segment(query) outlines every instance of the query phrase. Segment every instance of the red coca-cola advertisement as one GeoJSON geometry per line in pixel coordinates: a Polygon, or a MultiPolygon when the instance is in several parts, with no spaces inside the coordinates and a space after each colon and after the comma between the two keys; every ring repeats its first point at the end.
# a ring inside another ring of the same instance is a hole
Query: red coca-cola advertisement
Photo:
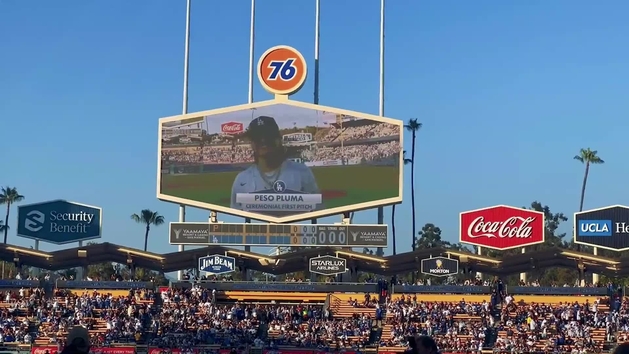
{"type": "Polygon", "coordinates": [[[545,226],[544,213],[510,206],[499,205],[460,213],[460,242],[496,250],[505,250],[537,244],[544,242],[545,226]]]}
{"type": "Polygon", "coordinates": [[[244,127],[243,123],[235,122],[229,122],[221,124],[221,129],[222,133],[227,134],[236,134],[240,133],[244,131],[244,127]]]}
{"type": "Polygon", "coordinates": [[[59,350],[58,351],[58,346],[54,345],[56,346],[33,346],[31,349],[31,354],[58,354],[59,350]]]}
{"type": "MultiPolygon", "coordinates": [[[[89,351],[94,354],[135,354],[135,347],[94,347],[89,351]]],[[[31,354],[57,354],[60,352],[57,346],[34,346],[31,350],[31,354]]]]}

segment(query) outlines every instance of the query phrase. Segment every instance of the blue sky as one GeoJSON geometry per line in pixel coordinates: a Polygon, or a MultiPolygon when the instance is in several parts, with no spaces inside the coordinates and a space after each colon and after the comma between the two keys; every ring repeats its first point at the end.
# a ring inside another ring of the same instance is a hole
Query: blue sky
{"type": "MultiPolygon", "coordinates": [[[[583,167],[571,158],[584,146],[597,150],[607,163],[591,170],[585,209],[614,204],[629,204],[625,180],[629,170],[622,145],[629,127],[626,111],[629,75],[627,38],[629,2],[617,0],[600,3],[582,0],[478,1],[387,1],[386,60],[386,116],[405,120],[415,117],[425,124],[417,139],[417,225],[432,222],[443,228],[445,240],[458,239],[458,215],[461,211],[499,204],[521,206],[537,200],[571,216],[578,207],[583,167]]],[[[155,172],[158,118],[181,113],[185,0],[85,1],[47,2],[46,1],[0,1],[0,162],[0,184],[18,187],[28,203],[61,198],[103,207],[104,240],[142,248],[144,228],[131,222],[129,215],[145,207],[159,211],[170,221],[177,220],[178,206],[156,200],[155,172]]],[[[378,100],[379,0],[322,0],[321,39],[321,104],[377,114],[378,100]]],[[[213,1],[193,0],[189,112],[247,103],[249,0],[213,1]]],[[[298,48],[312,65],[314,46],[314,1],[264,0],[257,3],[256,58],[272,45],[285,44],[298,48]]],[[[410,250],[410,186],[407,174],[405,199],[397,217],[398,251],[410,250]]],[[[160,253],[177,249],[167,243],[167,225],[153,231],[149,249],[160,253]]],[[[313,95],[312,75],[294,99],[311,102],[313,95]]],[[[355,223],[376,223],[376,210],[357,213],[355,223]]],[[[189,208],[187,220],[207,220],[207,212],[189,208]]],[[[265,100],[271,97],[256,83],[254,101],[265,100]]],[[[16,238],[12,231],[8,241],[29,246],[33,241],[16,238]]],[[[223,221],[237,222],[243,219],[220,215],[223,221]]],[[[340,216],[319,221],[338,222],[340,216]]],[[[410,150],[410,136],[406,136],[406,150],[410,150]]],[[[10,223],[15,231],[15,211],[10,223]]]]}

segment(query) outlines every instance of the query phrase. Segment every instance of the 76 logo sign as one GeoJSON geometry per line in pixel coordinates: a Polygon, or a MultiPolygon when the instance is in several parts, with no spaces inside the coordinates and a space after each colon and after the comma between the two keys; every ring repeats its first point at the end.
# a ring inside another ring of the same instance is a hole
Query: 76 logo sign
{"type": "Polygon", "coordinates": [[[295,76],[297,72],[295,65],[294,67],[295,58],[291,58],[284,61],[269,61],[268,67],[271,71],[267,79],[273,81],[278,79],[278,77],[283,81],[288,81],[292,80],[295,76]]]}
{"type": "Polygon", "coordinates": [[[263,54],[258,63],[258,77],[263,87],[269,92],[276,95],[289,95],[293,94],[299,90],[305,82],[307,73],[307,64],[301,53],[292,47],[284,46],[277,46],[268,50],[263,54]]]}

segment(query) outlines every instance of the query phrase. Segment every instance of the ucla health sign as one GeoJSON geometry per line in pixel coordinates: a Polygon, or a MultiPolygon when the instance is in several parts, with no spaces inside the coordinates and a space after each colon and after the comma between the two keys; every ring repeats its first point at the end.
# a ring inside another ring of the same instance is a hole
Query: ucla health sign
{"type": "Polygon", "coordinates": [[[574,213],[574,231],[575,243],[607,249],[617,251],[622,251],[629,250],[629,206],[614,205],[606,207],[574,213]]]}
{"type": "Polygon", "coordinates": [[[56,200],[39,203],[18,206],[18,214],[17,235],[22,237],[40,240],[55,244],[63,244],[98,238],[101,238],[102,218],[102,209],[97,207],[61,200],[56,200]]]}

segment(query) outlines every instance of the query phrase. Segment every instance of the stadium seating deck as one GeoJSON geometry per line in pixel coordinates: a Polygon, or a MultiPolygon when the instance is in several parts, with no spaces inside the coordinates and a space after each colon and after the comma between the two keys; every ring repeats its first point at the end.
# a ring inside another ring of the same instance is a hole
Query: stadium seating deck
{"type": "MultiPolygon", "coordinates": [[[[461,304],[473,304],[478,307],[481,302],[490,300],[489,295],[393,294],[389,300],[387,311],[382,321],[376,321],[376,312],[375,295],[371,294],[371,301],[366,304],[366,293],[331,293],[244,291],[228,291],[217,300],[227,304],[241,302],[252,309],[260,304],[278,303],[274,309],[288,309],[292,306],[306,306],[311,309],[310,304],[318,304],[318,308],[327,301],[335,322],[300,322],[300,327],[293,335],[313,333],[313,326],[322,326],[317,331],[316,338],[331,347],[338,345],[348,348],[365,345],[371,340],[369,329],[381,329],[380,344],[378,351],[392,353],[403,352],[405,348],[401,346],[390,346],[394,326],[400,331],[393,314],[396,310],[400,313],[399,301],[403,296],[407,302],[401,305],[420,314],[421,309],[416,307],[409,301],[416,296],[418,302],[440,310],[462,307],[453,312],[453,322],[464,326],[464,331],[460,326],[454,335],[457,341],[465,343],[479,343],[479,328],[489,326],[487,318],[490,312],[473,310],[461,304]],[[339,328],[350,328],[358,323],[362,320],[360,335],[351,335],[339,328]],[[330,330],[322,330],[330,324],[336,329],[330,330]],[[370,323],[368,329],[363,323],[370,323]]],[[[530,334],[526,325],[521,326],[523,313],[525,319],[529,306],[540,306],[551,305],[553,309],[561,308],[570,309],[574,304],[597,303],[597,310],[600,317],[610,312],[609,306],[597,296],[550,296],[534,295],[520,296],[516,295],[514,304],[518,306],[503,309],[503,315],[513,320],[514,324],[509,327],[496,316],[497,338],[515,342],[530,334]]],[[[34,339],[34,346],[52,346],[56,338],[64,338],[68,333],[64,330],[55,330],[50,322],[38,323],[38,317],[28,317],[28,309],[18,308],[12,312],[19,322],[28,320],[31,328],[38,328],[39,336],[34,339]]],[[[93,335],[105,337],[109,331],[106,319],[101,314],[104,310],[92,309],[93,316],[82,320],[90,324],[90,331],[93,335]]],[[[587,350],[602,350],[609,338],[606,328],[599,326],[591,326],[586,339],[595,341],[587,350]]],[[[547,350],[551,340],[560,334],[558,331],[559,325],[550,325],[546,336],[537,340],[532,346],[539,350],[547,350]]],[[[129,296],[129,290],[74,290],[72,295],[79,296],[98,293],[124,297],[129,296]]],[[[286,344],[285,338],[288,333],[269,326],[268,338],[286,344]]],[[[153,304],[155,300],[145,300],[143,295],[137,295],[133,302],[139,306],[153,304]]],[[[196,333],[198,325],[193,321],[179,329],[191,333],[196,333]]],[[[416,319],[414,328],[419,332],[430,331],[426,324],[416,319]]],[[[59,296],[54,299],[61,305],[56,314],[61,317],[61,308],[65,303],[65,297],[59,296]]],[[[7,309],[15,307],[15,302],[0,302],[0,309],[7,309]]],[[[546,318],[550,324],[556,319],[557,312],[548,311],[546,318]]],[[[178,308],[181,304],[174,302],[164,303],[172,309],[178,308]]],[[[204,345],[206,350],[217,350],[221,345],[204,345]]],[[[618,336],[616,341],[621,342],[629,340],[628,336],[618,336]]],[[[296,347],[283,345],[278,348],[295,351],[296,347]]],[[[436,339],[449,340],[442,335],[435,335],[436,339]]],[[[17,343],[9,343],[8,345],[26,347],[17,343]]],[[[125,343],[119,345],[137,345],[134,343],[125,343]]]]}

